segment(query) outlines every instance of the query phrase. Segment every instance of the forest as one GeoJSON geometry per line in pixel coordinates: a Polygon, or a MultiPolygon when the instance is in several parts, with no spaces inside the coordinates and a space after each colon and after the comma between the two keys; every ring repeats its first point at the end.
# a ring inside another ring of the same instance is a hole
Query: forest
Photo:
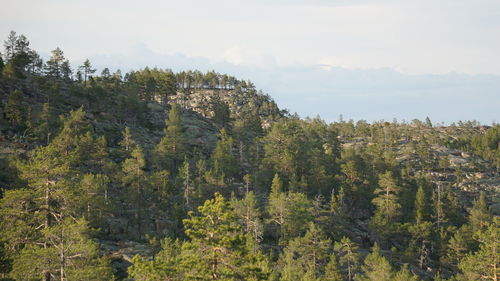
{"type": "Polygon", "coordinates": [[[31,46],[27,38],[12,31],[5,40],[0,62],[0,280],[281,280],[285,281],[440,280],[498,280],[500,272],[500,124],[482,125],[475,121],[459,121],[449,125],[433,124],[430,118],[423,120],[374,122],[343,120],[328,123],[319,118],[302,118],[279,107],[270,96],[258,90],[252,82],[214,71],[192,71],[174,72],[169,69],[147,68],[125,73],[104,68],[99,75],[88,59],[81,66],[71,65],[60,48],[54,49],[46,62],[31,46]]]}

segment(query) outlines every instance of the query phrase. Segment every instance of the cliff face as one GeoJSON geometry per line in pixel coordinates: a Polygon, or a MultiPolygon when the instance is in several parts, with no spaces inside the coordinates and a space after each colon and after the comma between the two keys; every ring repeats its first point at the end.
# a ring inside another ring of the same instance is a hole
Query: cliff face
{"type": "Polygon", "coordinates": [[[168,98],[170,103],[177,103],[183,108],[191,110],[198,113],[204,117],[212,119],[217,118],[217,115],[224,114],[226,109],[231,119],[243,118],[249,114],[255,114],[260,117],[264,128],[270,127],[271,123],[284,115],[284,114],[270,97],[253,89],[248,89],[244,91],[240,90],[235,90],[213,89],[211,90],[200,90],[185,92],[178,92],[168,98]]]}

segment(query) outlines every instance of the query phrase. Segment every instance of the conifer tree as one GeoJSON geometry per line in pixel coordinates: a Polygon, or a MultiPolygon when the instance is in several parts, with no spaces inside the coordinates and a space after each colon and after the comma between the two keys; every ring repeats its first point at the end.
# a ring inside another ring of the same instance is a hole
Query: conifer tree
{"type": "Polygon", "coordinates": [[[137,145],[132,152],[130,157],[123,162],[122,169],[123,173],[122,180],[123,184],[128,188],[128,192],[126,194],[130,197],[126,198],[133,203],[133,208],[134,214],[133,221],[137,225],[138,234],[142,235],[142,222],[147,203],[146,192],[147,185],[146,174],[144,170],[146,164],[143,151],[141,147],[137,145]]]}
{"type": "Polygon", "coordinates": [[[354,279],[357,281],[368,281],[391,280],[394,274],[392,267],[389,262],[386,258],[382,256],[380,249],[376,242],[372,248],[372,252],[365,258],[364,263],[362,267],[363,274],[354,279]]]}
{"type": "Polygon", "coordinates": [[[150,260],[144,257],[137,255],[132,258],[132,264],[128,269],[129,276],[135,279],[133,280],[152,281],[160,280],[177,281],[185,280],[182,275],[182,271],[180,268],[180,260],[182,248],[182,243],[178,240],[173,241],[172,239],[166,238],[161,243],[161,249],[154,259],[150,260]]]}
{"type": "Polygon", "coordinates": [[[328,262],[329,252],[331,249],[331,241],[325,237],[318,227],[311,222],[306,233],[303,237],[298,237],[290,241],[280,258],[283,265],[283,270],[281,280],[286,281],[293,281],[301,279],[304,276],[308,276],[308,280],[318,280],[323,275],[324,269],[328,262]]]}
{"type": "Polygon", "coordinates": [[[312,221],[312,205],[309,199],[302,193],[289,192],[288,194],[281,191],[283,189],[281,180],[278,174],[276,174],[272,182],[271,193],[269,196],[269,202],[267,207],[267,211],[270,217],[269,222],[274,225],[277,229],[276,233],[280,235],[280,243],[284,245],[286,244],[288,240],[301,235],[306,231],[308,222],[312,221]]]}
{"type": "Polygon", "coordinates": [[[330,261],[328,263],[325,267],[323,277],[319,280],[326,281],[343,281],[344,279],[338,262],[336,256],[332,254],[330,257],[330,261]]]}
{"type": "Polygon", "coordinates": [[[417,224],[423,223],[424,221],[428,221],[430,217],[430,209],[428,205],[429,199],[426,195],[426,194],[422,186],[419,186],[416,196],[415,203],[415,220],[417,224]]]}
{"type": "Polygon", "coordinates": [[[87,58],[82,65],[78,67],[79,71],[83,74],[84,82],[85,85],[87,85],[87,80],[94,72],[95,74],[96,69],[92,68],[92,66],[89,60],[87,58]]]}
{"type": "Polygon", "coordinates": [[[43,236],[47,242],[44,246],[36,245],[29,245],[23,249],[21,251],[14,261],[13,268],[11,276],[18,280],[35,280],[41,278],[48,280],[104,280],[113,280],[112,272],[110,262],[105,258],[99,256],[97,244],[88,238],[88,226],[84,220],[79,220],[74,222],[70,219],[65,219],[62,223],[43,230],[43,236]]]}
{"type": "Polygon", "coordinates": [[[43,103],[40,115],[39,120],[35,129],[35,135],[37,136],[38,140],[42,142],[43,144],[48,145],[51,139],[51,138],[55,131],[57,125],[57,121],[54,115],[52,106],[48,103],[43,103]]]}
{"type": "Polygon", "coordinates": [[[216,144],[216,146],[211,156],[211,160],[213,169],[213,175],[222,183],[224,183],[224,179],[230,179],[236,176],[239,169],[237,163],[237,161],[232,152],[233,148],[233,138],[229,136],[224,128],[220,130],[219,139],[216,144]]]}
{"type": "Polygon", "coordinates": [[[191,172],[189,161],[188,161],[186,157],[183,164],[179,170],[179,174],[178,177],[180,178],[182,187],[184,201],[184,205],[187,210],[189,210],[192,208],[194,196],[193,176],[191,172]]]}
{"type": "Polygon", "coordinates": [[[45,72],[46,70],[46,75],[52,78],[59,79],[63,78],[64,74],[64,72],[68,70],[64,68],[67,68],[68,64],[63,52],[60,48],[56,48],[56,49],[52,51],[52,53],[51,57],[46,63],[45,72]]]}
{"type": "Polygon", "coordinates": [[[24,105],[23,104],[23,98],[22,93],[18,90],[14,90],[9,96],[7,103],[4,110],[6,115],[7,119],[11,125],[20,129],[24,124],[26,118],[25,114],[26,114],[24,105]]]}
{"type": "Polygon", "coordinates": [[[133,151],[137,144],[133,137],[133,135],[130,128],[127,125],[122,132],[122,138],[119,144],[126,158],[130,156],[131,152],[133,151]]]}
{"type": "Polygon", "coordinates": [[[175,104],[173,104],[169,112],[167,121],[165,120],[166,127],[165,131],[165,135],[158,144],[155,149],[156,155],[156,165],[158,169],[167,169],[175,174],[181,163],[183,161],[187,146],[186,137],[183,130],[183,126],[179,107],[175,104]]]}
{"type": "Polygon", "coordinates": [[[477,231],[482,230],[491,222],[492,216],[488,208],[486,201],[484,192],[481,192],[479,199],[475,201],[471,210],[469,218],[469,223],[471,227],[473,232],[477,231]]]}
{"type": "Polygon", "coordinates": [[[460,262],[459,267],[467,279],[468,280],[488,280],[497,281],[500,277],[500,220],[497,216],[492,223],[485,225],[483,230],[478,232],[477,239],[480,242],[479,251],[469,254],[460,262]]]}
{"type": "Polygon", "coordinates": [[[261,214],[258,205],[256,197],[253,192],[254,191],[249,191],[242,200],[233,200],[231,203],[235,217],[242,226],[243,232],[250,233],[255,241],[260,242],[263,238],[263,224],[261,218],[261,214]]]}
{"type": "Polygon", "coordinates": [[[433,224],[429,221],[430,217],[430,211],[428,205],[429,200],[427,197],[423,186],[419,186],[416,196],[415,203],[415,224],[409,226],[409,231],[412,235],[410,240],[410,244],[409,249],[415,252],[417,256],[418,263],[421,269],[428,264],[431,253],[432,248],[432,244],[433,224]]]}
{"type": "Polygon", "coordinates": [[[390,228],[396,221],[400,215],[401,204],[398,201],[398,195],[400,188],[397,184],[393,176],[392,172],[389,171],[379,176],[379,186],[374,193],[376,196],[372,201],[376,207],[376,211],[369,224],[370,228],[383,237],[385,237],[390,232],[390,228]]]}
{"type": "MultiPolygon", "coordinates": [[[[393,277],[392,280],[393,281],[417,281],[419,280],[418,276],[415,275],[411,273],[408,269],[407,265],[404,265],[399,271],[395,272],[393,277]]],[[[436,279],[434,279],[434,281],[439,281],[436,279]]]]}
{"type": "Polygon", "coordinates": [[[189,213],[189,218],[184,220],[184,224],[186,228],[185,234],[190,238],[191,242],[183,246],[183,257],[182,266],[188,270],[185,273],[185,280],[263,280],[267,279],[269,272],[264,260],[260,253],[261,252],[253,253],[246,247],[248,237],[241,232],[241,229],[234,218],[229,208],[228,204],[220,194],[215,194],[215,198],[211,200],[207,200],[204,205],[198,208],[199,216],[192,212],[189,213]]]}
{"type": "Polygon", "coordinates": [[[340,241],[335,242],[334,246],[334,250],[336,254],[339,258],[339,262],[342,271],[347,278],[348,281],[353,280],[354,276],[358,271],[359,265],[359,261],[358,246],[347,237],[343,237],[340,241]]]}

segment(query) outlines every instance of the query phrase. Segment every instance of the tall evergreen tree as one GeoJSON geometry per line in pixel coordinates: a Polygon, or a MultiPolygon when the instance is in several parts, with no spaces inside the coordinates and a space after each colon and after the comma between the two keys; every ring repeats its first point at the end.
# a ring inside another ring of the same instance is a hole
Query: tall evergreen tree
{"type": "Polygon", "coordinates": [[[269,273],[268,269],[260,252],[254,253],[250,251],[246,246],[248,236],[245,236],[236,222],[229,208],[228,204],[220,194],[215,194],[215,198],[211,200],[206,201],[204,205],[198,208],[199,216],[192,212],[189,213],[189,218],[184,220],[184,224],[186,228],[186,235],[190,238],[191,242],[183,246],[183,265],[187,270],[184,275],[185,280],[266,280],[269,273]]]}
{"type": "Polygon", "coordinates": [[[182,162],[187,148],[187,140],[183,130],[183,125],[179,107],[175,104],[173,104],[169,112],[167,121],[165,120],[166,127],[165,131],[165,135],[158,144],[155,149],[156,155],[156,166],[160,169],[168,169],[173,173],[177,173],[177,170],[182,162]]]}
{"type": "Polygon", "coordinates": [[[313,223],[309,223],[308,229],[305,235],[291,240],[285,249],[280,259],[283,264],[283,268],[281,280],[286,281],[298,280],[303,279],[304,276],[307,276],[308,280],[319,280],[323,275],[325,266],[328,264],[329,253],[332,247],[331,242],[313,223]]]}
{"type": "Polygon", "coordinates": [[[486,226],[491,222],[492,216],[488,208],[484,192],[481,192],[479,199],[475,201],[472,208],[470,212],[469,221],[470,226],[472,227],[472,231],[474,232],[485,229],[486,226]]]}
{"type": "Polygon", "coordinates": [[[45,71],[47,76],[55,79],[59,79],[63,78],[64,73],[68,63],[65,57],[63,52],[60,48],[56,48],[56,49],[52,51],[52,53],[51,57],[46,63],[45,71]]]}
{"type": "Polygon", "coordinates": [[[484,225],[484,230],[478,233],[477,238],[480,243],[480,246],[478,251],[467,255],[460,263],[459,266],[467,280],[490,280],[497,281],[500,277],[500,220],[497,216],[491,224],[484,225]]]}
{"type": "Polygon", "coordinates": [[[249,191],[243,199],[239,200],[233,200],[231,203],[235,217],[242,226],[243,232],[250,233],[255,241],[260,242],[263,238],[263,224],[261,218],[261,213],[259,209],[257,200],[255,195],[253,191],[249,191]]]}
{"type": "Polygon", "coordinates": [[[376,208],[375,213],[370,222],[370,228],[380,235],[385,238],[390,231],[393,223],[395,223],[400,215],[400,210],[401,206],[398,200],[398,194],[400,189],[391,171],[389,171],[379,176],[379,186],[374,192],[376,196],[372,201],[376,208]]]}
{"type": "Polygon", "coordinates": [[[87,80],[94,72],[95,74],[96,69],[92,68],[92,66],[89,60],[87,58],[82,65],[78,67],[79,71],[82,73],[85,85],[87,84],[87,80]]]}
{"type": "Polygon", "coordinates": [[[364,263],[362,267],[363,274],[355,278],[356,281],[368,281],[391,280],[394,274],[392,267],[389,262],[386,258],[382,256],[380,249],[376,242],[372,248],[372,252],[365,258],[364,263]]]}
{"type": "Polygon", "coordinates": [[[38,245],[30,245],[21,250],[18,257],[14,260],[13,269],[10,275],[17,280],[37,280],[43,277],[46,280],[58,279],[61,280],[113,280],[111,265],[108,259],[99,256],[98,245],[87,236],[88,227],[85,221],[81,220],[74,222],[70,219],[65,219],[62,223],[46,229],[43,232],[45,239],[48,243],[42,246],[38,245]]]}
{"type": "Polygon", "coordinates": [[[340,266],[342,271],[349,281],[353,279],[359,268],[359,261],[360,259],[358,251],[358,246],[347,237],[343,237],[340,241],[335,242],[334,246],[334,250],[339,259],[340,266]]]}

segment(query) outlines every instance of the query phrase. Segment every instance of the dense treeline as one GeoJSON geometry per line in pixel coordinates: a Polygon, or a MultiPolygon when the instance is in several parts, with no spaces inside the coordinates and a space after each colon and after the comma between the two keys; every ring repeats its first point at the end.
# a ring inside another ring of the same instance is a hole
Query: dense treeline
{"type": "Polygon", "coordinates": [[[27,39],[12,32],[5,42],[0,62],[1,141],[0,176],[0,277],[4,280],[106,280],[130,278],[137,280],[485,280],[498,280],[500,220],[492,215],[485,193],[473,193],[474,203],[470,205],[457,188],[465,173],[478,169],[495,173],[499,163],[500,126],[496,125],[483,131],[466,124],[434,128],[429,119],[410,123],[386,122],[342,121],[328,124],[318,118],[304,120],[280,110],[269,97],[256,91],[253,83],[213,72],[202,73],[198,71],[175,73],[169,70],[145,69],[122,74],[104,69],[99,76],[88,60],[75,72],[59,47],[45,63],[30,47],[27,39]],[[252,100],[234,108],[217,98],[211,121],[169,101],[169,97],[202,91],[247,97],[252,100]],[[109,245],[121,245],[125,240],[148,244],[149,250],[135,256],[126,272],[120,266],[109,245]],[[470,151],[486,160],[472,165],[455,165],[435,152],[436,145],[470,151]],[[457,175],[451,183],[436,182],[431,176],[439,171],[457,175]],[[208,134],[193,137],[192,130],[208,134]],[[210,144],[210,134],[215,134],[214,143],[210,144]]]}

